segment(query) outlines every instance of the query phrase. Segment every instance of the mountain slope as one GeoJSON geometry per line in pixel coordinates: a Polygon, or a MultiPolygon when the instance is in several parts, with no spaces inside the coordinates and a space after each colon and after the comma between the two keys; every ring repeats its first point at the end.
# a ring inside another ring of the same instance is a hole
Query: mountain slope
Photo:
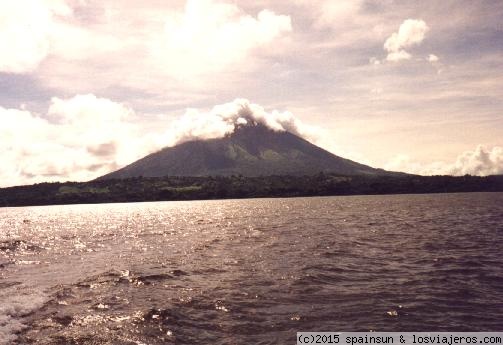
{"type": "Polygon", "coordinates": [[[147,156],[119,170],[103,176],[98,179],[124,178],[142,176],[146,177],[179,176],[240,175],[247,176],[286,175],[312,175],[321,172],[329,172],[347,175],[381,175],[394,174],[380,169],[376,169],[334,155],[289,132],[277,132],[259,124],[240,126],[232,134],[220,139],[200,140],[186,142],[173,147],[163,149],[147,156]]]}

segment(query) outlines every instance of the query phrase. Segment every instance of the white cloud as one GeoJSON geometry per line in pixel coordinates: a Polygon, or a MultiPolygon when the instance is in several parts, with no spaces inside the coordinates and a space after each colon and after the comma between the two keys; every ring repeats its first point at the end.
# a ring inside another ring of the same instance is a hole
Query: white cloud
{"type": "Polygon", "coordinates": [[[171,16],[166,20],[164,33],[154,36],[150,44],[150,53],[155,62],[169,74],[183,78],[189,76],[219,71],[227,68],[243,59],[254,49],[268,44],[281,35],[292,30],[291,20],[289,16],[276,14],[269,10],[264,9],[255,17],[243,12],[236,4],[209,0],[188,0],[183,13],[178,13],[171,16]]]}
{"type": "Polygon", "coordinates": [[[4,186],[45,181],[78,180],[87,180],[108,172],[118,166],[131,162],[145,152],[146,145],[129,120],[134,114],[132,110],[124,105],[90,95],[79,95],[69,99],[53,98],[47,114],[43,117],[27,111],[0,108],[0,154],[2,161],[0,168],[0,180],[4,186]]]}
{"type": "Polygon", "coordinates": [[[77,5],[79,1],[61,0],[19,0],[15,1],[0,1],[0,72],[21,74],[34,72],[45,59],[52,55],[63,59],[78,60],[84,60],[88,58],[119,50],[122,46],[121,40],[106,33],[97,33],[88,28],[79,25],[73,16],[73,10],[70,4],[77,5]]]}
{"type": "Polygon", "coordinates": [[[384,49],[388,52],[387,61],[394,61],[407,60],[411,58],[411,54],[404,49],[421,44],[430,28],[423,20],[413,19],[406,19],[400,26],[398,32],[394,32],[384,43],[384,49]]]}
{"type": "Polygon", "coordinates": [[[428,61],[433,63],[434,62],[438,62],[439,60],[438,56],[437,56],[433,54],[429,54],[428,59],[428,61]]]}
{"type": "Polygon", "coordinates": [[[208,89],[226,88],[241,74],[263,67],[269,57],[287,49],[292,25],[290,16],[276,13],[266,8],[260,8],[255,12],[248,11],[229,0],[194,0],[182,1],[163,3],[157,1],[129,2],[121,7],[111,0],[78,2],[73,0],[73,15],[53,21],[49,35],[49,52],[46,59],[37,72],[38,79],[45,87],[75,93],[103,93],[113,88],[145,92],[156,97],[167,99],[166,94],[184,94],[184,98],[199,93],[206,93],[208,89]]]}
{"type": "Polygon", "coordinates": [[[466,151],[459,155],[453,163],[440,162],[426,163],[427,164],[412,161],[410,157],[406,155],[399,155],[393,158],[389,163],[385,165],[385,169],[396,171],[402,171],[410,173],[425,175],[463,175],[467,174],[480,176],[500,174],[503,174],[503,147],[496,146],[489,149],[479,144],[475,150],[471,151],[466,151]]]}
{"type": "Polygon", "coordinates": [[[47,0],[20,0],[16,1],[0,1],[0,72],[15,73],[28,73],[37,72],[37,78],[43,85],[76,93],[96,92],[114,86],[165,94],[166,90],[188,88],[194,90],[195,85],[202,88],[209,83],[214,84],[216,74],[223,81],[226,72],[230,75],[248,70],[258,64],[256,57],[278,54],[278,43],[272,50],[271,43],[279,40],[292,30],[291,18],[264,8],[254,13],[247,12],[230,0],[187,0],[184,8],[180,8],[177,3],[163,4],[152,2],[141,5],[118,6],[113,1],[47,0]]]}
{"type": "Polygon", "coordinates": [[[47,2],[38,0],[17,0],[15,1],[0,1],[0,72],[15,73],[23,73],[33,71],[47,55],[49,51],[49,36],[51,28],[53,12],[47,2]]]}
{"type": "Polygon", "coordinates": [[[89,94],[87,95],[78,95],[70,99],[61,99],[56,97],[52,98],[50,107],[48,113],[51,118],[55,119],[60,123],[73,125],[86,128],[103,124],[109,124],[118,123],[131,115],[133,111],[122,104],[116,103],[110,100],[96,97],[95,95],[89,94]]]}
{"type": "Polygon", "coordinates": [[[455,175],[462,175],[466,174],[479,175],[503,174],[503,147],[496,146],[489,150],[480,144],[474,151],[466,151],[458,157],[451,169],[451,173],[455,175]]]}

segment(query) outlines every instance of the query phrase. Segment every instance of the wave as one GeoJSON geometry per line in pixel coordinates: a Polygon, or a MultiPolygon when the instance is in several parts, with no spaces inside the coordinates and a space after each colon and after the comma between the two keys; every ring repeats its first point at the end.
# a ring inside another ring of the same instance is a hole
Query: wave
{"type": "Polygon", "coordinates": [[[23,322],[23,318],[31,314],[42,307],[48,300],[46,296],[36,292],[35,294],[11,296],[7,299],[2,299],[2,304],[0,307],[0,345],[5,345],[12,344],[17,338],[17,334],[24,330],[26,326],[23,322]]]}

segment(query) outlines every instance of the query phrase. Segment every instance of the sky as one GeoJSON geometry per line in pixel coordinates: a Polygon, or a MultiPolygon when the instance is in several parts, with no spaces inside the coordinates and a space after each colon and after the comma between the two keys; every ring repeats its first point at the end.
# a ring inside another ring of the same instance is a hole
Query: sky
{"type": "Polygon", "coordinates": [[[163,147],[198,138],[215,138],[230,133],[241,118],[242,110],[276,130],[289,130],[340,156],[376,167],[419,174],[487,175],[503,173],[503,2],[498,0],[399,0],[183,0],[6,0],[0,2],[0,187],[51,181],[87,181],[119,168],[163,147]]]}

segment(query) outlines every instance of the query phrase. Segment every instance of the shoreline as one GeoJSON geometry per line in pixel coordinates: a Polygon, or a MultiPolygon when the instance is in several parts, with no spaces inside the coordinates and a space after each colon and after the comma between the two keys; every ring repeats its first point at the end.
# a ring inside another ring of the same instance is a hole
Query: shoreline
{"type": "Polygon", "coordinates": [[[479,192],[503,192],[503,174],[483,177],[471,176],[420,176],[416,175],[396,176],[347,176],[321,173],[313,176],[272,176],[254,177],[232,176],[196,177],[139,177],[126,179],[98,180],[87,182],[67,182],[43,183],[27,186],[8,187],[0,189],[0,207],[15,207],[61,205],[172,201],[216,200],[243,199],[342,196],[426,194],[466,193],[479,192]]]}

